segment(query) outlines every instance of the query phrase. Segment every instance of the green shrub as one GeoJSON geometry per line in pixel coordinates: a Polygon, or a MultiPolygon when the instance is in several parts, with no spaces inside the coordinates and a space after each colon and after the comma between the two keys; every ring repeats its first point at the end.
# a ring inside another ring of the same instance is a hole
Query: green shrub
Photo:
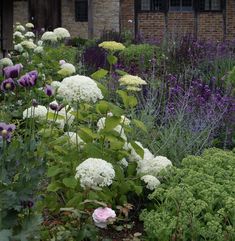
{"type": "Polygon", "coordinates": [[[155,210],[144,210],[140,216],[144,223],[145,230],[148,236],[148,240],[160,241],[181,240],[187,241],[192,240],[198,241],[205,240],[218,241],[227,240],[231,241],[235,239],[235,154],[230,151],[225,151],[213,148],[207,150],[200,156],[189,156],[182,161],[182,169],[173,168],[165,175],[165,182],[148,197],[155,203],[155,210]]]}

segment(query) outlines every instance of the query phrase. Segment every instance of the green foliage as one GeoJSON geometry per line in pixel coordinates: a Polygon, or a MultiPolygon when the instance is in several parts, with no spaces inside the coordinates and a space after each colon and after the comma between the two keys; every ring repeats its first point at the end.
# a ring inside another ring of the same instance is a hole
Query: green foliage
{"type": "Polygon", "coordinates": [[[176,240],[181,240],[185,241],[190,240],[231,241],[235,239],[235,194],[234,190],[235,184],[235,154],[230,151],[224,151],[216,148],[207,150],[200,156],[189,156],[182,161],[182,168],[172,168],[169,172],[165,174],[162,185],[153,192],[149,197],[155,205],[154,210],[144,210],[141,215],[141,218],[144,222],[144,226],[149,240],[159,241],[176,240]]]}

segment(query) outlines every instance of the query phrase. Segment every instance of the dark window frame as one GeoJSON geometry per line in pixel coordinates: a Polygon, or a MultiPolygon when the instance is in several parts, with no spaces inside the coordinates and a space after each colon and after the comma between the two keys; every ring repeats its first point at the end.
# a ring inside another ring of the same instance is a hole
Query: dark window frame
{"type": "Polygon", "coordinates": [[[210,12],[215,13],[219,13],[223,12],[224,4],[223,6],[223,1],[226,1],[224,0],[220,0],[220,9],[216,10],[211,9],[211,2],[214,0],[209,0],[209,9],[201,9],[200,4],[200,2],[203,0],[198,0],[200,1],[199,4],[198,8],[198,12],[202,12],[203,14],[203,12],[208,13],[210,12]]]}
{"type": "Polygon", "coordinates": [[[88,0],[75,0],[75,21],[78,22],[88,22],[88,0]],[[82,8],[85,8],[86,12],[81,14],[80,15],[81,11],[80,13],[81,9],[79,12],[79,7],[81,7],[82,5],[82,8]]]}
{"type": "Polygon", "coordinates": [[[140,13],[146,13],[157,12],[161,12],[165,11],[164,8],[164,1],[167,1],[165,0],[149,0],[150,2],[150,10],[142,10],[141,7],[141,1],[145,1],[143,0],[137,0],[137,12],[140,13]],[[156,3],[153,2],[157,1],[156,2],[158,1],[158,5],[157,3],[158,7],[156,8],[154,8],[154,7],[156,3]]]}
{"type": "Polygon", "coordinates": [[[176,9],[176,6],[174,9],[171,5],[171,0],[169,0],[169,12],[193,12],[194,10],[194,2],[193,0],[189,0],[191,1],[191,7],[188,8],[190,9],[184,9],[183,2],[183,0],[180,0],[179,7],[179,9],[176,9]]]}

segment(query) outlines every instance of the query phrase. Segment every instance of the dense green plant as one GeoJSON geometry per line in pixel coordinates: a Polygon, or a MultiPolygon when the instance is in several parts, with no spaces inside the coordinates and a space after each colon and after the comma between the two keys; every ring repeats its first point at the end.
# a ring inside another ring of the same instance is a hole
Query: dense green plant
{"type": "Polygon", "coordinates": [[[154,209],[150,210],[144,210],[140,218],[144,221],[144,226],[148,237],[147,240],[161,241],[176,240],[181,240],[185,241],[190,240],[201,241],[205,240],[218,241],[227,240],[231,241],[235,239],[235,195],[234,191],[235,181],[235,176],[234,172],[235,166],[235,153],[231,151],[225,151],[213,148],[207,150],[200,156],[189,156],[182,161],[182,168],[173,168],[163,177],[164,183],[149,196],[154,205],[154,209]]]}

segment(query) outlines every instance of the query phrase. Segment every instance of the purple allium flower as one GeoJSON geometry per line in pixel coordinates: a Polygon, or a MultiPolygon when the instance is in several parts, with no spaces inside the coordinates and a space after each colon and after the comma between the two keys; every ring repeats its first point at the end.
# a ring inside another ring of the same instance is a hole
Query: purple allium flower
{"type": "Polygon", "coordinates": [[[20,204],[23,209],[29,208],[29,209],[33,207],[34,205],[34,204],[33,200],[29,200],[25,201],[26,200],[22,200],[21,199],[20,204]]]}
{"type": "Polygon", "coordinates": [[[12,78],[9,78],[5,80],[1,83],[1,87],[0,87],[2,91],[13,91],[15,88],[15,84],[12,78]]]}
{"type": "Polygon", "coordinates": [[[54,111],[58,112],[63,108],[65,107],[61,104],[58,104],[54,102],[53,104],[53,102],[49,104],[50,109],[54,111]]]}
{"type": "Polygon", "coordinates": [[[23,67],[22,64],[15,64],[17,65],[5,67],[3,70],[3,71],[5,78],[14,78],[18,77],[20,72],[23,67]]]}
{"type": "Polygon", "coordinates": [[[1,139],[9,141],[11,140],[12,133],[16,128],[17,127],[13,124],[8,124],[1,122],[0,123],[0,141],[1,139]]]}
{"type": "Polygon", "coordinates": [[[30,87],[36,85],[36,80],[37,82],[38,75],[37,71],[32,71],[22,76],[21,77],[18,81],[18,84],[23,87],[30,87]]]}
{"type": "Polygon", "coordinates": [[[47,85],[46,86],[44,89],[45,94],[49,96],[49,97],[53,95],[54,93],[54,91],[52,87],[53,86],[47,85]]]}
{"type": "Polygon", "coordinates": [[[38,105],[38,103],[36,99],[33,99],[32,101],[32,105],[33,107],[37,107],[38,105]]]}

